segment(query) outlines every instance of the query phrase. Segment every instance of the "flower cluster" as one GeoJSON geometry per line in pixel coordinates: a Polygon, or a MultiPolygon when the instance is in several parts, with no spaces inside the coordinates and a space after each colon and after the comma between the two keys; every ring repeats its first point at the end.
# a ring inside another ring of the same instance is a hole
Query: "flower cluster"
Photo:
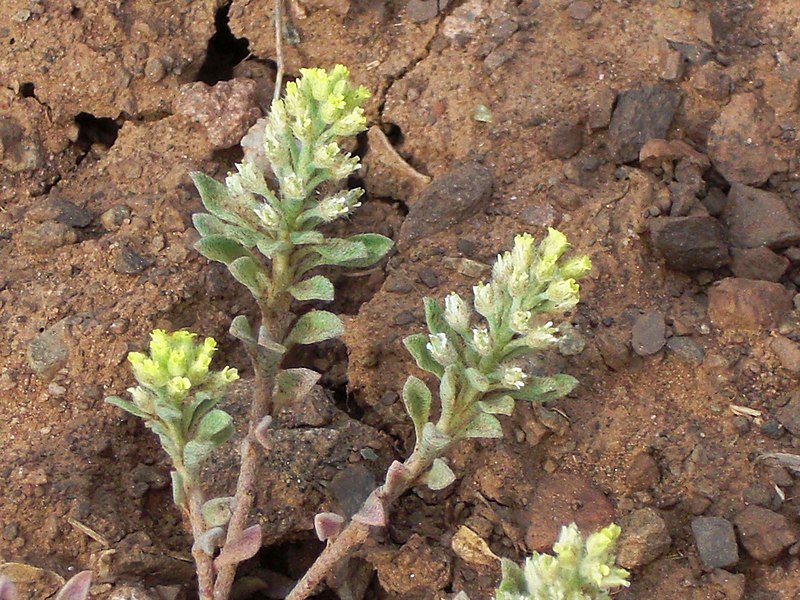
{"type": "Polygon", "coordinates": [[[612,524],[591,535],[584,540],[575,524],[562,528],[558,541],[553,546],[554,555],[535,553],[526,560],[522,568],[511,561],[503,559],[502,564],[503,577],[494,600],[606,600],[610,598],[609,591],[622,586],[627,587],[629,573],[623,569],[615,566],[615,545],[620,532],[619,526],[612,524]]]}

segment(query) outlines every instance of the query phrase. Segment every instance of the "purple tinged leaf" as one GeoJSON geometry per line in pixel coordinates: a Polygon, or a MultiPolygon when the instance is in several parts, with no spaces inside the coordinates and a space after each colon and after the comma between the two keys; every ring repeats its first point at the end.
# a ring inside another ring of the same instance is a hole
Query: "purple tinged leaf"
{"type": "Polygon", "coordinates": [[[86,600],[92,580],[93,573],[88,570],[79,573],[74,576],[64,585],[55,598],[55,600],[86,600]]]}
{"type": "Polygon", "coordinates": [[[10,580],[3,576],[0,576],[0,600],[18,600],[18,596],[17,591],[14,585],[10,580]]]}
{"type": "Polygon", "coordinates": [[[387,470],[386,477],[385,486],[387,490],[394,490],[403,485],[407,482],[409,474],[408,470],[403,464],[398,461],[394,461],[387,470]]]}
{"type": "Polygon", "coordinates": [[[384,527],[387,523],[385,508],[382,501],[375,494],[371,494],[357,514],[352,517],[352,520],[373,527],[384,527]]]}
{"type": "Polygon", "coordinates": [[[315,515],[314,520],[314,525],[317,536],[320,541],[333,540],[338,536],[342,529],[344,518],[336,513],[326,512],[315,515]]]}
{"type": "Polygon", "coordinates": [[[215,562],[215,567],[219,569],[223,567],[240,563],[253,557],[261,548],[262,534],[260,525],[254,525],[242,531],[240,535],[229,543],[225,544],[215,562]]]}
{"type": "Polygon", "coordinates": [[[270,430],[273,423],[273,419],[270,415],[266,415],[257,425],[254,432],[256,440],[267,450],[270,450],[271,443],[270,442],[270,430]]]}

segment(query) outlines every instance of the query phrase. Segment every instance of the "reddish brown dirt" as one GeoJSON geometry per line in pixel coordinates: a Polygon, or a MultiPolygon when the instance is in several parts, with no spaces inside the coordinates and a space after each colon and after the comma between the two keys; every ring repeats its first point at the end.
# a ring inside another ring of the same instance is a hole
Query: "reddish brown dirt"
{"type": "MultiPolygon", "coordinates": [[[[668,134],[706,152],[709,132],[732,94],[753,92],[766,115],[752,137],[770,141],[782,166],[760,186],[780,194],[798,214],[798,83],[800,79],[800,5],[794,0],[680,0],[614,1],[454,0],[427,22],[414,23],[400,0],[306,1],[290,17],[300,42],[286,47],[288,71],[343,62],[373,93],[368,110],[370,124],[382,127],[404,160],[423,175],[439,179],[460,162],[480,161],[494,174],[492,197],[462,222],[403,246],[377,270],[336,275],[336,311],[347,315],[345,339],[291,359],[321,370],[336,402],[316,422],[292,422],[265,467],[259,513],[267,532],[264,554],[243,569],[243,589],[276,589],[298,575],[319,550],[309,530],[317,509],[341,509],[380,478],[389,461],[410,451],[414,433],[397,396],[407,374],[419,374],[400,342],[423,327],[421,297],[468,291],[476,277],[464,275],[464,258],[486,264],[521,231],[541,234],[555,224],[595,263],[571,321],[586,344],[581,354],[546,356],[547,366],[575,375],[582,385],[550,411],[521,406],[506,422],[503,441],[465,443],[449,458],[459,480],[443,493],[418,489],[401,499],[388,530],[360,553],[370,566],[350,575],[369,598],[448,598],[463,588],[474,599],[489,598],[499,574],[496,564],[471,564],[451,551],[451,539],[461,524],[472,528],[497,554],[518,559],[554,538],[558,521],[592,527],[644,507],[657,508],[673,540],[661,558],[633,570],[632,586],[617,599],[743,598],[787,600],[800,597],[798,546],[768,564],[755,561],[740,547],[741,561],[729,570],[746,576],[744,597],[720,585],[701,567],[690,524],[700,514],[734,519],[759,490],[780,488],[786,499],[773,505],[797,533],[800,486],[787,472],[756,461],[766,451],[794,452],[799,440],[772,422],[797,383],[771,347],[777,333],[798,340],[800,326],[792,313],[773,329],[720,330],[709,322],[707,290],[727,269],[685,275],[666,268],[645,236],[647,212],[667,196],[664,170],[619,164],[605,126],[590,130],[593,100],[608,87],[621,92],[660,82],[667,42],[707,50],[698,21],[714,9],[724,25],[713,40],[714,59],[705,66],[688,61],[681,76],[661,83],[683,94],[668,134]],[[702,365],[687,364],[665,350],[643,358],[629,351],[631,327],[642,310],[666,314],[669,334],[689,335],[706,353],[702,365]],[[451,38],[456,18],[471,7],[479,13],[471,30],[451,38]],[[562,123],[578,123],[569,141],[552,134],[562,123]],[[760,411],[761,417],[735,417],[732,403],[760,411]],[[491,124],[473,119],[479,104],[489,107],[491,124]],[[574,155],[557,147],[577,143],[574,155]]],[[[231,317],[254,309],[248,297],[226,272],[195,253],[191,215],[202,207],[187,173],[198,169],[221,177],[241,155],[240,148],[215,149],[202,125],[172,109],[179,86],[201,79],[209,83],[232,77],[232,65],[248,53],[251,76],[264,78],[274,58],[270,1],[235,0],[215,26],[216,2],[7,0],[0,44],[0,318],[4,334],[0,352],[0,560],[40,567],[22,588],[24,598],[50,598],[61,577],[87,567],[96,571],[95,598],[129,598],[122,586],[141,586],[164,598],[190,593],[190,542],[170,499],[167,462],[147,429],[101,401],[133,383],[124,361],[127,351],[142,349],[152,328],[188,328],[221,341],[223,360],[247,372],[246,357],[226,332],[231,317]],[[65,349],[51,373],[35,374],[27,353],[34,339],[53,330],[45,345],[65,349]],[[72,201],[80,216],[58,213],[62,200],[72,201]],[[99,218],[116,206],[120,216],[99,218]]],[[[365,204],[344,229],[398,236],[405,217],[419,199],[423,180],[396,163],[378,142],[363,137],[365,204]]],[[[214,487],[230,486],[235,460],[224,454],[211,477],[214,487]]],[[[726,190],[727,182],[711,168],[705,180],[726,190]]],[[[797,293],[797,266],[781,283],[797,293]]]]}

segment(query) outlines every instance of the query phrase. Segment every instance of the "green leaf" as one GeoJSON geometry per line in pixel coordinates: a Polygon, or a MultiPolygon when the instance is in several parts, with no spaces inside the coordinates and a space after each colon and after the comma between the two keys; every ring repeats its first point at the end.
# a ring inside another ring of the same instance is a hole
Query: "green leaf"
{"type": "Polygon", "coordinates": [[[431,468],[425,476],[424,481],[429,488],[434,491],[438,491],[444,489],[453,483],[456,478],[453,472],[447,464],[444,459],[436,458],[433,462],[431,468]]]}
{"type": "Polygon", "coordinates": [[[488,438],[495,439],[504,437],[501,425],[497,418],[490,414],[484,413],[479,413],[472,421],[462,432],[461,437],[468,438],[488,438]]]}
{"type": "Polygon", "coordinates": [[[447,421],[450,417],[454,409],[458,391],[459,369],[456,365],[450,365],[445,369],[444,374],[441,380],[439,390],[439,397],[441,405],[441,419],[447,421]]]}
{"type": "Polygon", "coordinates": [[[193,553],[198,550],[210,557],[213,557],[217,549],[223,545],[225,538],[225,531],[220,525],[209,529],[200,534],[195,540],[192,549],[193,553]]]}
{"type": "Polygon", "coordinates": [[[285,346],[274,341],[265,326],[261,325],[259,328],[259,334],[257,342],[259,346],[263,348],[268,352],[279,356],[284,354],[287,350],[285,346]]]}
{"type": "Polygon", "coordinates": [[[332,301],[334,298],[334,288],[332,283],[325,277],[321,275],[318,275],[306,280],[300,282],[289,288],[289,293],[296,299],[301,301],[314,300],[332,301]]]}
{"type": "Polygon", "coordinates": [[[184,466],[189,477],[194,478],[199,472],[203,464],[215,449],[216,445],[212,441],[191,440],[184,445],[183,458],[184,466]]]}
{"type": "Polygon", "coordinates": [[[433,334],[443,333],[450,334],[454,333],[452,329],[445,321],[442,308],[436,300],[431,298],[425,297],[423,300],[425,311],[425,315],[426,321],[429,331],[433,334]]]}
{"type": "Polygon", "coordinates": [[[422,431],[429,418],[432,399],[432,395],[426,384],[418,378],[413,376],[409,376],[404,385],[402,393],[403,399],[406,409],[414,424],[417,438],[417,443],[419,443],[422,437],[422,431]]]}
{"type": "Polygon", "coordinates": [[[204,521],[209,528],[226,526],[231,518],[235,501],[235,497],[219,497],[208,500],[204,503],[201,509],[201,513],[204,521]]]}
{"type": "Polygon", "coordinates": [[[427,348],[429,340],[428,336],[423,334],[414,334],[403,339],[403,343],[409,352],[414,358],[419,368],[434,374],[441,378],[444,373],[444,367],[434,360],[427,348]]]}
{"type": "Polygon", "coordinates": [[[276,254],[288,252],[292,249],[292,245],[284,240],[260,239],[257,243],[257,247],[260,252],[268,258],[273,258],[276,254]]]}
{"type": "Polygon", "coordinates": [[[192,172],[190,175],[194,183],[200,194],[204,206],[211,213],[224,221],[236,223],[242,225],[246,223],[232,211],[224,207],[231,203],[231,198],[225,185],[202,172],[192,172]]]}
{"type": "Polygon", "coordinates": [[[545,377],[533,377],[529,378],[528,382],[522,389],[508,392],[514,398],[533,402],[544,403],[557,399],[566,395],[572,391],[576,386],[578,382],[574,377],[564,374],[556,374],[556,375],[545,377]]]}
{"type": "Polygon", "coordinates": [[[490,414],[499,414],[509,416],[514,412],[515,400],[511,396],[505,395],[489,399],[485,399],[476,403],[476,405],[482,412],[490,414]]]}
{"type": "Polygon", "coordinates": [[[299,231],[295,232],[292,232],[289,237],[291,242],[296,245],[320,244],[324,242],[324,236],[322,233],[315,231],[299,231]]]}
{"type": "Polygon", "coordinates": [[[157,399],[154,405],[154,410],[157,417],[166,423],[173,425],[179,425],[182,417],[180,409],[163,399],[157,399]]]}
{"type": "Polygon", "coordinates": [[[168,454],[173,461],[181,460],[179,449],[172,437],[170,432],[161,421],[155,420],[149,420],[145,422],[145,426],[156,434],[158,437],[163,450],[168,454]]]}
{"type": "Polygon", "coordinates": [[[249,344],[256,344],[257,342],[254,336],[247,317],[243,315],[237,315],[232,321],[228,332],[233,336],[242,341],[249,344]]]}
{"type": "Polygon", "coordinates": [[[481,392],[486,392],[489,388],[491,384],[487,377],[475,368],[469,368],[465,370],[465,376],[471,387],[481,392]]]}
{"type": "Polygon", "coordinates": [[[432,423],[429,422],[424,425],[419,446],[420,455],[427,457],[436,456],[442,453],[453,440],[448,436],[442,432],[432,423]]]}
{"type": "Polygon", "coordinates": [[[177,471],[173,470],[170,474],[172,483],[172,487],[173,501],[176,506],[181,507],[185,501],[184,486],[183,476],[177,471]]]}
{"type": "Polygon", "coordinates": [[[232,224],[228,224],[208,213],[196,213],[192,215],[193,226],[203,238],[216,235],[232,239],[237,242],[248,248],[252,248],[263,235],[251,229],[232,224]]]}
{"type": "Polygon", "coordinates": [[[133,415],[144,419],[148,419],[152,416],[142,410],[133,403],[118,396],[112,396],[105,398],[105,402],[116,407],[120,408],[133,415]]]}
{"type": "Polygon", "coordinates": [[[208,441],[218,446],[226,441],[234,432],[232,416],[221,410],[215,409],[206,414],[200,421],[197,427],[195,438],[204,441],[208,441]]]}
{"type": "Polygon", "coordinates": [[[260,299],[268,289],[269,283],[269,278],[261,266],[250,256],[243,256],[228,264],[228,268],[235,279],[247,287],[256,299],[260,299]]]}
{"type": "Polygon", "coordinates": [[[497,592],[502,592],[507,594],[525,596],[528,594],[527,585],[524,572],[517,564],[510,560],[505,558],[501,558],[501,582],[497,592]]]}
{"type": "Polygon", "coordinates": [[[313,388],[319,380],[321,375],[313,370],[302,368],[295,368],[282,370],[276,375],[275,382],[275,389],[273,393],[273,400],[276,408],[281,408],[297,402],[306,396],[313,388]]]}
{"type": "Polygon", "coordinates": [[[337,238],[327,240],[324,244],[314,245],[313,248],[321,258],[319,264],[340,265],[346,266],[349,262],[361,259],[365,259],[369,256],[365,245],[361,242],[345,240],[337,238]]]}
{"type": "Polygon", "coordinates": [[[194,246],[196,250],[202,255],[210,260],[221,262],[227,265],[242,257],[248,257],[249,253],[240,243],[222,235],[212,235],[201,238],[194,246]]]}
{"type": "Polygon", "coordinates": [[[326,311],[319,311],[313,310],[300,317],[286,339],[286,345],[297,344],[310,344],[341,336],[344,332],[344,326],[341,320],[335,315],[326,311]]]}
{"type": "Polygon", "coordinates": [[[219,402],[219,398],[213,397],[209,392],[198,392],[190,402],[185,404],[182,410],[182,430],[184,435],[188,435],[189,431],[219,402]]]}
{"type": "Polygon", "coordinates": [[[366,250],[366,257],[350,259],[344,263],[339,263],[343,266],[353,268],[363,268],[371,266],[376,263],[384,257],[392,247],[394,243],[390,238],[374,233],[368,233],[364,234],[360,234],[349,237],[346,241],[362,244],[366,250]]]}

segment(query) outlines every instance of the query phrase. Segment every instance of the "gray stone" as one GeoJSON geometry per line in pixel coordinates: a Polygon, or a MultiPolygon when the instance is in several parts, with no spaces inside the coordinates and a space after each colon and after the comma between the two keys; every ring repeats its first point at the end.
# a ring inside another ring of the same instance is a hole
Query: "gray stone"
{"type": "Polygon", "coordinates": [[[698,517],[692,521],[691,526],[700,559],[707,569],[726,568],[735,565],[739,560],[738,548],[733,525],[727,519],[716,517],[698,517]]]}
{"type": "Polygon", "coordinates": [[[731,269],[735,276],[750,279],[777,282],[786,272],[790,264],[789,259],[774,252],[765,246],[761,246],[754,248],[734,248],[732,252],[731,269]]]}
{"type": "Polygon", "coordinates": [[[437,0],[409,0],[407,4],[407,13],[411,21],[415,23],[422,23],[431,19],[435,18],[438,14],[439,9],[437,0]]]}
{"type": "Polygon", "coordinates": [[[725,229],[719,221],[709,216],[688,216],[686,217],[663,217],[650,220],[649,225],[652,244],[657,253],[664,258],[668,267],[682,271],[692,271],[704,269],[715,269],[728,265],[729,257],[725,229]]]}
{"type": "Polygon", "coordinates": [[[662,86],[649,86],[623,92],[618,97],[609,128],[609,137],[610,147],[621,163],[631,162],[638,159],[640,150],[649,139],[666,137],[674,115],[682,99],[682,94],[678,89],[662,86]]]}
{"type": "Polygon", "coordinates": [[[783,248],[800,243],[800,224],[781,197],[773,193],[735,183],[730,190],[722,217],[729,230],[730,241],[733,246],[743,248],[755,248],[761,246],[767,246],[773,249],[783,248]]]}
{"type": "Polygon", "coordinates": [[[89,225],[95,216],[92,213],[68,200],[59,198],[52,198],[43,203],[36,205],[27,212],[27,217],[32,220],[38,222],[54,221],[68,226],[81,228],[89,225]]]}
{"type": "Polygon", "coordinates": [[[584,0],[576,0],[571,3],[567,9],[567,14],[572,18],[579,21],[583,21],[589,17],[593,11],[593,7],[591,3],[584,0]]]}
{"type": "Polygon", "coordinates": [[[618,564],[625,568],[636,568],[644,566],[652,562],[665,552],[670,546],[672,541],[665,522],[656,510],[649,508],[635,510],[622,521],[622,533],[618,545],[617,560],[618,564]]]}
{"type": "Polygon", "coordinates": [[[473,216],[490,200],[493,188],[493,177],[490,170],[479,163],[467,163],[455,167],[443,176],[436,179],[423,191],[419,199],[412,205],[400,231],[398,245],[401,249],[409,246],[412,242],[446,229],[473,216]]]}
{"type": "Polygon", "coordinates": [[[45,330],[32,340],[28,348],[27,357],[29,365],[34,372],[45,381],[52,379],[56,374],[67,362],[70,350],[70,346],[67,334],[67,325],[66,320],[62,320],[45,330]]]}
{"type": "Polygon", "coordinates": [[[702,347],[690,337],[686,336],[673,336],[667,340],[667,347],[673,353],[682,361],[692,365],[699,366],[704,361],[704,351],[702,347]]]}
{"type": "Polygon", "coordinates": [[[783,427],[795,436],[800,436],[800,396],[796,392],[787,404],[779,409],[775,415],[783,427]]]}
{"type": "Polygon", "coordinates": [[[437,287],[439,283],[438,278],[435,272],[431,268],[425,267],[419,270],[418,274],[420,281],[428,287],[432,289],[437,287]]]}
{"type": "Polygon", "coordinates": [[[631,342],[634,352],[641,356],[648,356],[657,353],[664,345],[666,341],[665,337],[666,331],[664,316],[662,313],[654,312],[649,312],[640,316],[635,322],[632,329],[631,338],[631,342]]]}
{"type": "Polygon", "coordinates": [[[771,348],[784,368],[796,374],[800,374],[800,345],[785,337],[781,336],[777,336],[771,343],[771,348]]]}
{"type": "Polygon", "coordinates": [[[114,266],[114,270],[119,273],[126,274],[139,274],[153,264],[153,260],[138,253],[127,247],[122,247],[117,251],[114,266]]]}

